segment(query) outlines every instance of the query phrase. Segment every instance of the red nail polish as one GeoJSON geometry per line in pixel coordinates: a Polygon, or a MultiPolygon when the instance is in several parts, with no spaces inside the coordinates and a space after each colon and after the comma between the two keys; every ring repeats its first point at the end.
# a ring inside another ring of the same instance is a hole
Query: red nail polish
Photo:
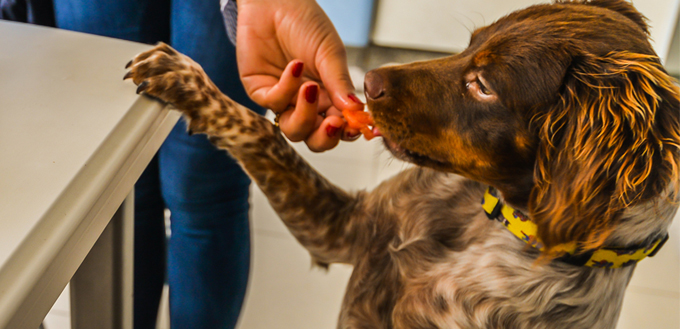
{"type": "Polygon", "coordinates": [[[292,72],[292,75],[297,78],[298,78],[301,76],[304,66],[303,62],[299,62],[295,64],[294,65],[292,72]]]}
{"type": "Polygon", "coordinates": [[[345,137],[347,139],[352,140],[357,138],[362,135],[361,134],[359,131],[359,133],[353,134],[347,133],[345,137]]]}
{"type": "Polygon", "coordinates": [[[348,94],[348,98],[349,98],[354,102],[358,104],[362,104],[363,105],[362,101],[355,95],[353,94],[348,94]]]}
{"type": "Polygon", "coordinates": [[[305,99],[306,99],[308,103],[314,103],[317,101],[318,87],[317,85],[311,85],[306,88],[305,93],[305,99]]]}
{"type": "Polygon", "coordinates": [[[335,127],[331,125],[328,125],[326,128],[327,135],[330,137],[334,137],[338,132],[340,129],[340,127],[335,127]]]}

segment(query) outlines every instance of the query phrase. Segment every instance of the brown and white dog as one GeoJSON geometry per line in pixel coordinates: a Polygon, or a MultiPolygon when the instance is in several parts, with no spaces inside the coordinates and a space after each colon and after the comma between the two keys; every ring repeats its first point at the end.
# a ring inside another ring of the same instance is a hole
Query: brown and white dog
{"type": "Polygon", "coordinates": [[[266,195],[285,224],[318,264],[346,263],[354,266],[340,314],[338,328],[614,328],[636,260],[615,266],[586,263],[596,250],[648,253],[658,250],[678,207],[678,168],[680,161],[680,93],[651,48],[646,19],[624,0],[596,0],[588,1],[559,1],[518,11],[474,32],[468,48],[458,55],[430,61],[380,68],[366,74],[367,104],[389,150],[398,158],[417,164],[369,192],[348,193],[329,183],[297,155],[274,125],[220,93],[196,63],[163,44],[132,59],[129,75],[142,91],[172,104],[185,114],[192,132],[207,134],[212,142],[235,157],[266,195]],[[511,231],[512,222],[488,220],[502,215],[487,216],[480,203],[488,186],[506,206],[526,215],[537,231],[524,242],[511,231]]]}

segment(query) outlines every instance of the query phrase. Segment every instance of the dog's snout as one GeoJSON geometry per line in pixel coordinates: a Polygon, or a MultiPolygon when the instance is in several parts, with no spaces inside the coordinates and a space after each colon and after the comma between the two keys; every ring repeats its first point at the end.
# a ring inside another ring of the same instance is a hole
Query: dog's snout
{"type": "Polygon", "coordinates": [[[379,73],[374,70],[368,72],[365,76],[364,84],[364,88],[365,94],[368,99],[375,100],[379,98],[384,96],[386,91],[385,89],[385,85],[383,77],[379,73]]]}

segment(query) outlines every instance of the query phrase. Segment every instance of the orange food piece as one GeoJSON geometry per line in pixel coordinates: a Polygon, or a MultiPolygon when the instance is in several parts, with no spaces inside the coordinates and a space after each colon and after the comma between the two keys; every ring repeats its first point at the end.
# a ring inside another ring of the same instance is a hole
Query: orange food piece
{"type": "Polygon", "coordinates": [[[373,125],[373,120],[368,112],[363,111],[351,110],[343,110],[342,112],[344,117],[347,121],[349,128],[358,129],[364,136],[368,140],[373,139],[374,135],[369,125],[373,125]]]}

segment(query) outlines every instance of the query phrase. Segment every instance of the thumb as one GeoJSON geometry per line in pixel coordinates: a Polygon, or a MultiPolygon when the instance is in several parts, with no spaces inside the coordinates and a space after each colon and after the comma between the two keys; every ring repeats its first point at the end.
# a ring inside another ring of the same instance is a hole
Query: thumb
{"type": "Polygon", "coordinates": [[[327,90],[334,106],[341,110],[363,110],[364,105],[357,97],[354,93],[355,89],[349,74],[345,49],[338,36],[338,42],[340,46],[333,51],[327,52],[323,59],[318,63],[317,68],[321,79],[324,86],[327,90]]]}

